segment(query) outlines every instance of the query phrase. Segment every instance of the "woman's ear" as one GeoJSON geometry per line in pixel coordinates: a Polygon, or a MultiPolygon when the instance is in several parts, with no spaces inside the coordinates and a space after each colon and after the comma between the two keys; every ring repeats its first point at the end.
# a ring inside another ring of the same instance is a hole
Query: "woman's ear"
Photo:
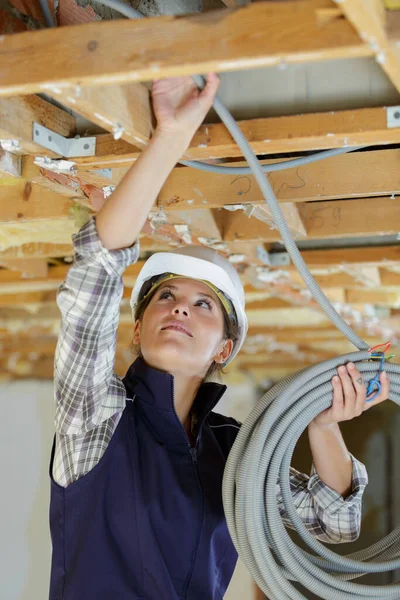
{"type": "Polygon", "coordinates": [[[214,359],[215,362],[221,364],[225,363],[228,359],[232,352],[233,348],[233,341],[230,339],[224,341],[224,345],[218,354],[214,359]]]}
{"type": "Polygon", "coordinates": [[[136,320],[134,325],[133,336],[133,343],[136,345],[140,344],[140,321],[138,320],[136,320]]]}

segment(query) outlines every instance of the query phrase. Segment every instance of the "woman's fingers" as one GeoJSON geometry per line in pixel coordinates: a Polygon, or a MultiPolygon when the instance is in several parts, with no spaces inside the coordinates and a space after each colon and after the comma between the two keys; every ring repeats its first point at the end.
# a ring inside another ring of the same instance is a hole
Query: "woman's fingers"
{"type": "Polygon", "coordinates": [[[207,105],[212,104],[214,100],[216,95],[221,81],[219,75],[215,73],[208,73],[207,76],[206,84],[204,88],[200,93],[199,100],[207,105]]]}
{"type": "Polygon", "coordinates": [[[330,417],[333,422],[338,422],[343,419],[344,409],[344,400],[343,389],[342,384],[340,379],[337,375],[332,378],[333,392],[333,398],[330,417]]]}
{"type": "Polygon", "coordinates": [[[354,364],[355,363],[347,363],[347,369],[356,395],[355,399],[354,408],[355,416],[359,416],[363,413],[365,403],[366,395],[366,387],[363,379],[360,373],[354,364]]]}
{"type": "MultiPolygon", "coordinates": [[[[352,419],[373,406],[382,402],[388,398],[390,383],[386,372],[383,371],[380,375],[381,390],[378,396],[371,402],[367,402],[366,391],[366,386],[362,376],[355,365],[350,363],[345,366],[338,367],[338,375],[332,378],[333,392],[333,400],[331,408],[323,412],[318,418],[322,421],[339,422],[352,419]]],[[[376,390],[369,395],[372,397],[376,390]]]]}
{"type": "Polygon", "coordinates": [[[343,416],[343,420],[349,420],[355,416],[356,392],[351,378],[346,367],[341,365],[338,369],[338,372],[343,389],[344,404],[343,409],[344,412],[343,416]]]}

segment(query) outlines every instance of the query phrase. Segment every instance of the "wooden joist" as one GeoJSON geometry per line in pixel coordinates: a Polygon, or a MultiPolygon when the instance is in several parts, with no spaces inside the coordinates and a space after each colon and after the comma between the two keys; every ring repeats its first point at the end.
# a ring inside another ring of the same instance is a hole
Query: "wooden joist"
{"type": "MultiPolygon", "coordinates": [[[[269,178],[278,200],[282,202],[305,202],[347,198],[354,198],[400,194],[400,149],[358,152],[335,157],[300,167],[270,174],[269,178]]],[[[229,204],[264,204],[264,199],[252,175],[228,175],[208,173],[194,169],[175,167],[160,192],[157,202],[166,212],[210,208],[219,208],[229,204]]],[[[112,168],[111,178],[102,177],[95,171],[78,171],[76,175],[59,175],[35,165],[33,156],[23,156],[21,176],[32,183],[36,183],[54,191],[73,198],[84,197],[78,185],[87,184],[95,186],[100,190],[107,185],[117,185],[129,168],[112,168]]],[[[17,177],[17,167],[12,171],[10,162],[4,163],[0,159],[0,175],[17,177]]],[[[8,160],[19,159],[8,152],[8,160]]]]}
{"type": "Polygon", "coordinates": [[[361,40],[347,20],[338,18],[322,22],[318,18],[318,13],[334,6],[329,0],[304,0],[278,3],[256,3],[234,10],[226,9],[181,17],[166,16],[136,20],[123,19],[104,22],[97,22],[5,36],[2,40],[2,69],[0,79],[0,94],[7,95],[47,92],[58,94],[58,90],[71,90],[77,85],[109,85],[189,74],[228,71],[286,63],[368,56],[372,54],[371,48],[361,40]]]}
{"type": "MultiPolygon", "coordinates": [[[[0,140],[12,140],[17,143],[18,153],[26,154],[44,155],[57,158],[61,156],[33,142],[33,123],[36,122],[65,137],[74,137],[76,130],[76,122],[75,117],[38,96],[34,95],[8,97],[1,97],[0,91],[0,140]]],[[[0,53],[2,68],[4,64],[4,56],[0,53]]],[[[17,73],[22,71],[21,64],[16,69],[17,73]]],[[[29,61],[26,65],[26,71],[30,70],[29,61]]],[[[11,35],[10,42],[14,39],[15,35],[11,35]]]]}
{"type": "MultiPolygon", "coordinates": [[[[240,128],[248,140],[254,152],[259,155],[320,150],[335,148],[394,144],[400,142],[400,128],[387,128],[387,107],[377,107],[343,111],[335,111],[288,116],[253,119],[237,122],[240,128]]],[[[195,134],[183,159],[200,160],[241,157],[242,153],[223,124],[203,124],[195,134]]],[[[110,167],[125,167],[133,163],[141,152],[123,139],[115,140],[111,134],[99,134],[96,138],[96,155],[89,157],[78,157],[74,159],[79,170],[89,170],[110,167]]],[[[271,179],[279,181],[280,174],[274,173],[271,179]]]]}
{"type": "MultiPolygon", "coordinates": [[[[299,167],[271,173],[267,175],[279,202],[299,202],[389,195],[400,194],[400,150],[383,150],[357,152],[341,155],[299,167]]],[[[167,211],[176,209],[202,207],[217,208],[227,204],[253,204],[264,203],[264,199],[253,175],[235,175],[208,173],[196,169],[175,168],[164,185],[158,197],[158,205],[163,207],[167,211]]],[[[263,164],[278,162],[262,160],[263,164]]]]}
{"type": "Polygon", "coordinates": [[[398,91],[400,91],[400,52],[394,40],[388,39],[386,27],[386,17],[385,8],[382,0],[340,0],[340,6],[349,22],[351,22],[359,34],[361,39],[365,41],[374,52],[377,61],[388,76],[398,91]]]}
{"type": "Polygon", "coordinates": [[[141,148],[146,145],[154,128],[155,121],[152,111],[149,95],[149,90],[143,85],[139,83],[130,83],[123,85],[84,87],[77,86],[74,90],[60,90],[61,93],[51,94],[54,99],[77,112],[104,129],[113,133],[117,139],[122,138],[132,144],[141,148]]]}
{"type": "MultiPolygon", "coordinates": [[[[326,239],[373,235],[390,235],[397,234],[400,230],[400,207],[399,200],[385,197],[315,202],[309,202],[297,204],[308,239],[326,239]]],[[[242,211],[229,212],[224,219],[223,237],[224,241],[258,241],[279,239],[279,232],[270,230],[269,226],[256,219],[247,217],[242,211]]]]}

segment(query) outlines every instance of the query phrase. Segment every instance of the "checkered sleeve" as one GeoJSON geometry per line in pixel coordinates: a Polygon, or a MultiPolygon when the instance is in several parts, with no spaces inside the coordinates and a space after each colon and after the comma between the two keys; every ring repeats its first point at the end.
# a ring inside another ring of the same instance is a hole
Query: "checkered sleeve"
{"type": "Polygon", "coordinates": [[[122,382],[113,371],[115,359],[116,335],[123,289],[122,275],[127,265],[137,261],[139,254],[139,243],[135,242],[131,247],[110,251],[103,246],[97,232],[95,215],[76,233],[72,235],[75,259],[57,293],[57,304],[61,312],[61,322],[55,354],[54,371],[54,387],[56,406],[55,426],[57,432],[70,435],[89,431],[125,407],[125,390],[122,382]]]}
{"type": "MultiPolygon", "coordinates": [[[[367,472],[365,466],[351,455],[353,465],[351,491],[349,495],[345,498],[340,494],[326,485],[319,477],[313,465],[310,477],[291,468],[290,477],[290,485],[295,507],[305,526],[313,536],[324,542],[331,543],[344,543],[356,540],[360,534],[362,510],[362,498],[364,490],[368,482],[367,472]]],[[[286,513],[279,484],[278,482],[276,494],[280,513],[285,525],[292,528],[291,523],[286,513]]]]}
{"type": "Polygon", "coordinates": [[[122,275],[127,265],[136,262],[139,256],[139,241],[135,242],[131,247],[111,251],[103,247],[96,228],[96,220],[94,215],[79,231],[72,236],[75,259],[57,293],[57,303],[61,313],[61,322],[55,356],[54,376],[56,444],[52,476],[59,485],[66,487],[92,470],[102,458],[115,431],[126,404],[126,392],[122,381],[114,371],[117,329],[123,289],[122,275]]]}

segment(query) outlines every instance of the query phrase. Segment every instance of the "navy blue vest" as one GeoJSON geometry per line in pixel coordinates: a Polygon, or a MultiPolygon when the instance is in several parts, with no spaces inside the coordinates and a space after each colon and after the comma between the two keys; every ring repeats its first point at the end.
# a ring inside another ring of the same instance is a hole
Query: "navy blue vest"
{"type": "Polygon", "coordinates": [[[109,445],[98,465],[86,475],[64,488],[56,484],[52,476],[55,442],[54,438],[49,470],[51,481],[50,528],[53,547],[49,600],[222,600],[234,570],[237,554],[229,535],[223,510],[221,486],[227,456],[237,434],[237,421],[211,412],[227,387],[213,383],[205,383],[200,388],[194,403],[199,425],[195,448],[191,449],[187,435],[175,411],[173,399],[173,376],[148,367],[142,359],[137,359],[131,366],[123,380],[128,398],[123,414],[109,445]]]}

